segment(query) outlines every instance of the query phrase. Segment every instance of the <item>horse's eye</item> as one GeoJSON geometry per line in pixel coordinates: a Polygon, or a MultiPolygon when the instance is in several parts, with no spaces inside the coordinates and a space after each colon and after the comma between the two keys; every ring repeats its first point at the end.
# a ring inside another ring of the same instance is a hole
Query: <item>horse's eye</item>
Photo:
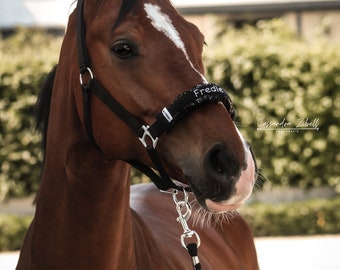
{"type": "Polygon", "coordinates": [[[118,40],[120,41],[116,41],[111,47],[111,50],[115,55],[116,56],[123,59],[128,59],[132,57],[137,55],[137,53],[136,46],[130,42],[125,40],[118,40]]]}

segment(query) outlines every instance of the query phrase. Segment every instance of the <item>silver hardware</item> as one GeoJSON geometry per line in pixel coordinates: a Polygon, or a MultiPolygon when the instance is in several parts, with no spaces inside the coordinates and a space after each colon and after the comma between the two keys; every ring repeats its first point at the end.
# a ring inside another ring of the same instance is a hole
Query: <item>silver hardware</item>
{"type": "Polygon", "coordinates": [[[153,137],[149,131],[149,128],[151,128],[147,125],[143,125],[142,128],[144,131],[143,135],[141,136],[143,137],[139,137],[139,139],[143,145],[144,147],[148,147],[148,145],[146,141],[147,136],[149,139],[150,137],[150,139],[152,143],[152,147],[155,149],[157,145],[158,139],[159,139],[158,137],[154,138],[153,137]]]}
{"type": "Polygon", "coordinates": [[[161,190],[159,191],[162,193],[168,194],[175,195],[173,194],[178,194],[178,190],[176,189],[171,190],[173,191],[161,190]]]}
{"type": "Polygon", "coordinates": [[[195,236],[196,240],[197,248],[200,246],[201,242],[200,238],[196,231],[192,230],[188,231],[190,232],[184,233],[181,235],[181,243],[183,248],[187,249],[185,241],[186,238],[191,238],[195,236]]]}
{"type": "MultiPolygon", "coordinates": [[[[94,79],[94,76],[91,69],[88,67],[86,69],[87,71],[90,75],[91,80],[94,79]]],[[[85,73],[80,73],[80,84],[83,85],[83,75],[86,73],[84,72],[85,73]]]]}
{"type": "MultiPolygon", "coordinates": [[[[180,239],[182,247],[188,251],[187,244],[185,243],[186,239],[195,237],[196,238],[194,243],[192,241],[192,239],[190,244],[196,243],[197,248],[200,246],[201,242],[200,238],[197,232],[193,230],[190,229],[186,221],[190,218],[191,214],[191,206],[189,202],[189,198],[188,193],[185,189],[185,187],[183,187],[183,196],[184,194],[183,200],[178,200],[177,196],[178,196],[179,193],[177,189],[172,189],[171,191],[159,190],[163,193],[169,194],[172,195],[174,203],[175,203],[178,216],[176,219],[181,225],[183,229],[183,234],[181,234],[180,239]]],[[[199,260],[198,256],[191,256],[194,269],[196,269],[196,266],[200,263],[199,260]]],[[[189,255],[191,255],[190,253],[189,251],[189,255]]]]}
{"type": "Polygon", "coordinates": [[[193,258],[192,256],[193,265],[196,265],[200,263],[198,256],[194,256],[193,258]]]}
{"type": "Polygon", "coordinates": [[[183,200],[178,200],[177,196],[179,192],[173,192],[173,199],[176,205],[176,209],[179,216],[176,220],[180,223],[183,229],[183,233],[181,236],[181,243],[183,247],[183,248],[187,249],[185,242],[185,239],[195,237],[196,241],[197,247],[199,247],[201,242],[199,236],[196,231],[190,229],[187,223],[187,222],[191,215],[191,207],[189,202],[188,193],[184,188],[183,191],[184,196],[183,200]]]}

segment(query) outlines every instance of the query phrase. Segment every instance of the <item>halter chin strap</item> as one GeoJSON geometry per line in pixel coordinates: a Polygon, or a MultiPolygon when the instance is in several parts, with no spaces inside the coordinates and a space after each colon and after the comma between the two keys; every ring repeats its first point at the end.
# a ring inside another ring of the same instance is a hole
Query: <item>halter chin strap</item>
{"type": "Polygon", "coordinates": [[[78,13],[77,32],[78,59],[80,70],[80,80],[83,96],[84,123],[87,134],[92,143],[100,149],[95,140],[93,133],[91,121],[91,93],[96,96],[114,113],[125,123],[129,126],[146,149],[151,159],[158,171],[159,176],[154,170],[142,163],[136,160],[127,161],[133,166],[141,171],[149,177],[160,190],[166,190],[171,188],[183,190],[183,187],[176,185],[170,178],[164,168],[158,156],[156,149],[158,140],[161,134],[169,131],[174,127],[177,122],[198,106],[204,104],[222,102],[225,106],[233,119],[235,113],[230,98],[222,88],[212,83],[199,85],[188,91],[183,92],[180,96],[178,96],[170,106],[164,107],[160,113],[156,116],[156,120],[151,126],[141,123],[128,111],[96,80],[90,67],[91,63],[86,47],[85,37],[86,33],[85,25],[83,16],[84,0],[78,0],[77,7],[78,13]],[[89,78],[85,84],[83,78],[86,73],[89,78]]]}

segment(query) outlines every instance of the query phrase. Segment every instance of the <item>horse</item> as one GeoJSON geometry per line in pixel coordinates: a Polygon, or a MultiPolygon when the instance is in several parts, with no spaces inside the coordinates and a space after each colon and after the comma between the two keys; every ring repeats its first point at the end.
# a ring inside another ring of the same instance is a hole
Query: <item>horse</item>
{"type": "Polygon", "coordinates": [[[24,239],[16,270],[89,269],[146,269],[258,269],[256,252],[251,231],[247,223],[236,211],[251,194],[257,174],[256,162],[250,146],[242,136],[234,122],[235,110],[227,93],[220,86],[208,82],[204,75],[202,56],[204,37],[197,27],[185,20],[167,0],[78,0],[76,8],[70,15],[57,66],[51,71],[37,101],[37,125],[42,131],[44,158],[39,191],[37,195],[35,215],[24,239]],[[130,186],[130,173],[131,165],[148,175],[155,183],[130,186]],[[192,211],[197,218],[189,218],[192,211]],[[201,217],[206,220],[200,224],[201,217]]]}

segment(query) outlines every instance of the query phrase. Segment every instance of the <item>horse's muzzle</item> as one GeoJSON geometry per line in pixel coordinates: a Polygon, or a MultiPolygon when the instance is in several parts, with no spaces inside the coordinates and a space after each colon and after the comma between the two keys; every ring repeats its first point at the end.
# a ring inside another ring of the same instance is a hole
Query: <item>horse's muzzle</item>
{"type": "Polygon", "coordinates": [[[197,193],[196,196],[200,204],[212,212],[223,212],[235,210],[243,205],[243,204],[249,197],[252,191],[257,175],[257,171],[255,159],[252,153],[249,145],[245,145],[244,153],[234,153],[226,148],[224,143],[216,143],[206,152],[203,163],[203,167],[206,177],[203,181],[204,185],[196,185],[192,183],[194,193],[197,193]],[[238,158],[242,155],[242,159],[238,158]]]}

